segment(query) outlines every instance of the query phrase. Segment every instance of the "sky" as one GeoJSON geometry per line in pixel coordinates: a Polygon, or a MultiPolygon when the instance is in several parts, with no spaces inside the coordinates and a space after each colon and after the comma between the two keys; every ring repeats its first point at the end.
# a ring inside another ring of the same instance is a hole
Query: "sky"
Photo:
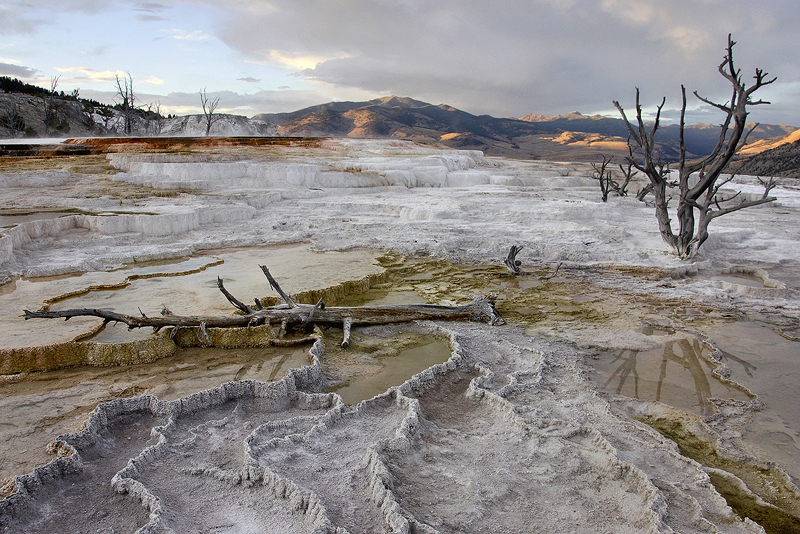
{"type": "Polygon", "coordinates": [[[0,4],[0,74],[47,88],[56,76],[59,89],[110,104],[115,100],[115,76],[131,77],[139,105],[159,105],[162,113],[185,114],[201,112],[199,91],[219,100],[218,112],[246,115],[292,111],[331,101],[363,101],[390,95],[409,97],[436,105],[444,103],[477,115],[519,117],[529,114],[555,115],[570,112],[618,116],[611,102],[618,99],[626,110],[633,110],[636,86],[647,114],[666,96],[663,119],[676,120],[681,101],[680,85],[687,86],[689,122],[721,123],[721,113],[690,95],[694,91],[721,104],[731,98],[731,85],[716,71],[724,56],[728,33],[733,34],[735,63],[748,87],[757,67],[778,78],[754,95],[772,104],[751,106],[751,121],[800,126],[800,3],[795,0],[346,0],[159,0],[3,0],[0,4]]]}

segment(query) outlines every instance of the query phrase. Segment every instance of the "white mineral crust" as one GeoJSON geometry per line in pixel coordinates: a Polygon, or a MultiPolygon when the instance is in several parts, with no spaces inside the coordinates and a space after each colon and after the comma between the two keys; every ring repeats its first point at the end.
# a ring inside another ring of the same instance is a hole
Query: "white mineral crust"
{"type": "MultiPolygon", "coordinates": [[[[0,502],[0,532],[119,529],[144,533],[157,532],[761,532],[760,527],[735,515],[710,482],[707,472],[654,430],[615,411],[583,375],[575,345],[531,337],[521,328],[468,323],[422,325],[451,338],[453,358],[358,406],[346,407],[336,394],[319,394],[321,343],[312,350],[315,362],[274,383],[238,381],[171,402],[141,396],[99,405],[82,432],[61,436],[66,455],[17,480],[19,492],[0,502]]],[[[397,141],[327,140],[322,149],[263,160],[238,156],[220,161],[192,156],[114,154],[108,157],[120,172],[110,177],[114,184],[173,191],[174,196],[154,195],[129,200],[94,194],[99,177],[58,172],[0,175],[3,206],[81,210],[61,218],[21,223],[0,233],[0,269],[9,275],[40,276],[115,266],[142,253],[149,259],[181,257],[197,250],[310,242],[316,250],[385,249],[467,263],[500,263],[512,244],[524,245],[525,266],[569,265],[661,268],[673,272],[676,283],[638,281],[640,291],[665,298],[734,299],[744,307],[776,310],[797,321],[800,305],[796,290],[777,287],[782,293],[751,295],[727,292],[702,277],[679,279],[715,266],[748,263],[769,272],[797,268],[800,254],[800,194],[784,184],[772,191],[778,202],[715,219],[698,261],[686,264],[670,253],[660,238],[652,208],[632,198],[612,197],[604,204],[589,166],[486,158],[480,152],[443,150],[397,141]]]]}

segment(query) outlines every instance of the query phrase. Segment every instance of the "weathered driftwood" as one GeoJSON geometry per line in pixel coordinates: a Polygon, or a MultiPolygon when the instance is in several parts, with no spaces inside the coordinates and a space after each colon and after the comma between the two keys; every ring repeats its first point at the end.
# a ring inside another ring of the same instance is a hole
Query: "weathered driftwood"
{"type": "Polygon", "coordinates": [[[165,308],[159,316],[147,316],[140,311],[141,316],[123,314],[108,310],[84,308],[55,311],[25,311],[25,319],[42,318],[63,318],[67,320],[73,317],[93,316],[104,319],[104,324],[112,322],[125,323],[130,329],[150,327],[157,331],[165,327],[196,327],[205,338],[207,328],[225,328],[254,326],[277,323],[281,324],[279,337],[294,327],[300,326],[307,331],[315,325],[340,326],[344,331],[343,347],[349,344],[350,327],[406,322],[417,320],[472,320],[488,322],[493,325],[506,324],[495,309],[495,299],[492,295],[487,297],[473,296],[473,302],[458,306],[448,306],[428,304],[420,304],[350,307],[327,307],[321,299],[315,306],[295,303],[280,287],[265,267],[261,266],[271,285],[281,296],[286,303],[265,308],[255,299],[258,310],[254,310],[237,299],[225,289],[222,279],[218,278],[218,287],[223,294],[244,315],[218,316],[177,316],[165,308]]]}
{"type": "Polygon", "coordinates": [[[522,263],[521,261],[516,259],[516,255],[524,248],[520,245],[511,245],[508,255],[504,262],[506,266],[513,275],[519,275],[521,271],[520,267],[522,263]]]}
{"type": "Polygon", "coordinates": [[[352,320],[350,317],[346,317],[343,322],[343,340],[341,344],[342,348],[347,348],[349,345],[350,336],[351,332],[352,320]]]}
{"type": "Polygon", "coordinates": [[[152,316],[134,316],[101,309],[72,309],[57,311],[33,311],[25,310],[25,319],[42,318],[69,318],[83,316],[92,316],[104,319],[107,322],[120,322],[128,325],[130,329],[148,327],[159,329],[169,326],[212,328],[222,328],[256,326],[267,322],[286,321],[287,328],[310,323],[325,325],[343,325],[346,318],[354,326],[386,324],[419,320],[479,320],[495,325],[505,324],[503,320],[495,310],[493,298],[479,297],[469,303],[458,306],[449,306],[426,304],[421,304],[351,307],[317,307],[298,303],[294,308],[278,307],[270,307],[244,315],[222,316],[184,316],[174,315],[152,316]],[[310,322],[307,317],[314,312],[310,322]]]}
{"type": "MultiPolygon", "coordinates": [[[[524,247],[520,245],[512,245],[506,258],[503,262],[513,276],[524,274],[521,268],[522,261],[516,259],[516,256],[524,247]]],[[[559,262],[554,269],[553,272],[547,275],[539,276],[539,279],[547,280],[555,277],[562,265],[562,262],[559,262]]]]}

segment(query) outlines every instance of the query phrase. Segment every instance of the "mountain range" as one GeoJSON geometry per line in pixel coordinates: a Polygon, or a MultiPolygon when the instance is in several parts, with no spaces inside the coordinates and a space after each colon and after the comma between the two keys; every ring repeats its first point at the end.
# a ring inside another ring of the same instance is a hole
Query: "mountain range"
{"type": "MultiPolygon", "coordinates": [[[[444,145],[449,147],[481,150],[488,155],[518,158],[578,161],[594,161],[602,154],[615,157],[621,161],[627,153],[627,128],[621,119],[597,115],[589,116],[576,112],[554,116],[532,114],[519,118],[497,118],[486,115],[477,116],[444,104],[434,105],[404,97],[389,96],[364,102],[331,102],[288,113],[260,114],[252,118],[275,124],[278,135],[298,136],[389,137],[444,145]]],[[[686,126],[685,136],[690,158],[707,155],[718,142],[719,127],[706,124],[695,124],[686,126]]],[[[755,148],[753,153],[793,142],[788,136],[799,131],[795,127],[783,125],[758,125],[748,138],[755,148]]],[[[662,125],[657,136],[662,157],[670,162],[678,159],[678,125],[662,125]]]]}
{"type": "MultiPolygon", "coordinates": [[[[211,129],[211,136],[257,136],[395,138],[435,144],[455,148],[480,150],[489,156],[560,161],[597,161],[601,156],[609,156],[621,163],[628,154],[627,129],[622,119],[595,115],[589,116],[576,112],[552,116],[532,114],[519,118],[498,118],[487,115],[474,115],[445,104],[435,105],[405,97],[389,96],[363,102],[330,102],[291,112],[259,114],[251,118],[221,114],[211,129]]],[[[54,104],[49,133],[59,137],[74,136],[119,136],[123,119],[119,106],[108,106],[73,95],[57,94],[0,76],[3,83],[0,93],[0,137],[36,137],[42,133],[47,98],[54,104]]],[[[758,125],[732,167],[748,173],[800,177],[800,130],[789,125],[758,125]]],[[[147,109],[138,109],[132,136],[204,136],[203,115],[166,117],[147,109]]],[[[718,142],[719,127],[707,124],[695,124],[686,126],[685,136],[690,159],[708,154],[718,142]]],[[[668,162],[678,159],[678,125],[661,125],[656,138],[661,157],[668,162]]]]}

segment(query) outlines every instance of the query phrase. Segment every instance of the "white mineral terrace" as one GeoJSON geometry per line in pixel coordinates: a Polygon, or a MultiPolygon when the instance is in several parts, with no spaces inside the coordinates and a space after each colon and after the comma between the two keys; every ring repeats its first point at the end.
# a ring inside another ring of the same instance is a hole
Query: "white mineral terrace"
{"type": "MultiPolygon", "coordinates": [[[[452,356],[354,406],[329,389],[346,350],[333,348],[342,332],[326,333],[313,347],[261,361],[253,349],[241,349],[247,366],[201,359],[142,364],[118,379],[114,369],[58,371],[57,375],[5,371],[0,384],[0,464],[7,479],[0,504],[0,532],[263,532],[356,533],[601,532],[800,532],[800,388],[800,191],[796,180],[779,180],[774,203],[716,218],[699,256],[692,262],[679,261],[661,240],[652,209],[633,195],[602,200],[589,165],[507,160],[399,141],[330,139],[315,149],[109,155],[117,174],[97,175],[45,170],[0,174],[0,279],[0,349],[7,355],[27,347],[67,342],[97,320],[22,321],[22,308],[38,309],[47,298],[152,272],[164,275],[115,294],[93,292],[81,303],[155,315],[166,304],[176,313],[225,312],[225,301],[214,301],[216,276],[232,280],[229,289],[244,300],[270,293],[258,274],[258,263],[267,263],[291,292],[325,287],[384,272],[374,260],[385,251],[430,261],[426,271],[408,272],[393,290],[444,305],[468,300],[467,287],[494,291],[509,323],[433,322],[358,331],[374,350],[403,334],[449,340],[452,356]],[[515,278],[498,268],[512,244],[521,245],[522,276],[515,278]],[[167,377],[203,365],[209,369],[178,384],[167,377]],[[163,273],[206,269],[183,279],[163,273]],[[51,375],[64,385],[46,387],[51,375]]],[[[727,189],[760,196],[756,178],[737,177],[727,189]]],[[[380,358],[360,352],[361,368],[380,364],[380,358]]]]}

